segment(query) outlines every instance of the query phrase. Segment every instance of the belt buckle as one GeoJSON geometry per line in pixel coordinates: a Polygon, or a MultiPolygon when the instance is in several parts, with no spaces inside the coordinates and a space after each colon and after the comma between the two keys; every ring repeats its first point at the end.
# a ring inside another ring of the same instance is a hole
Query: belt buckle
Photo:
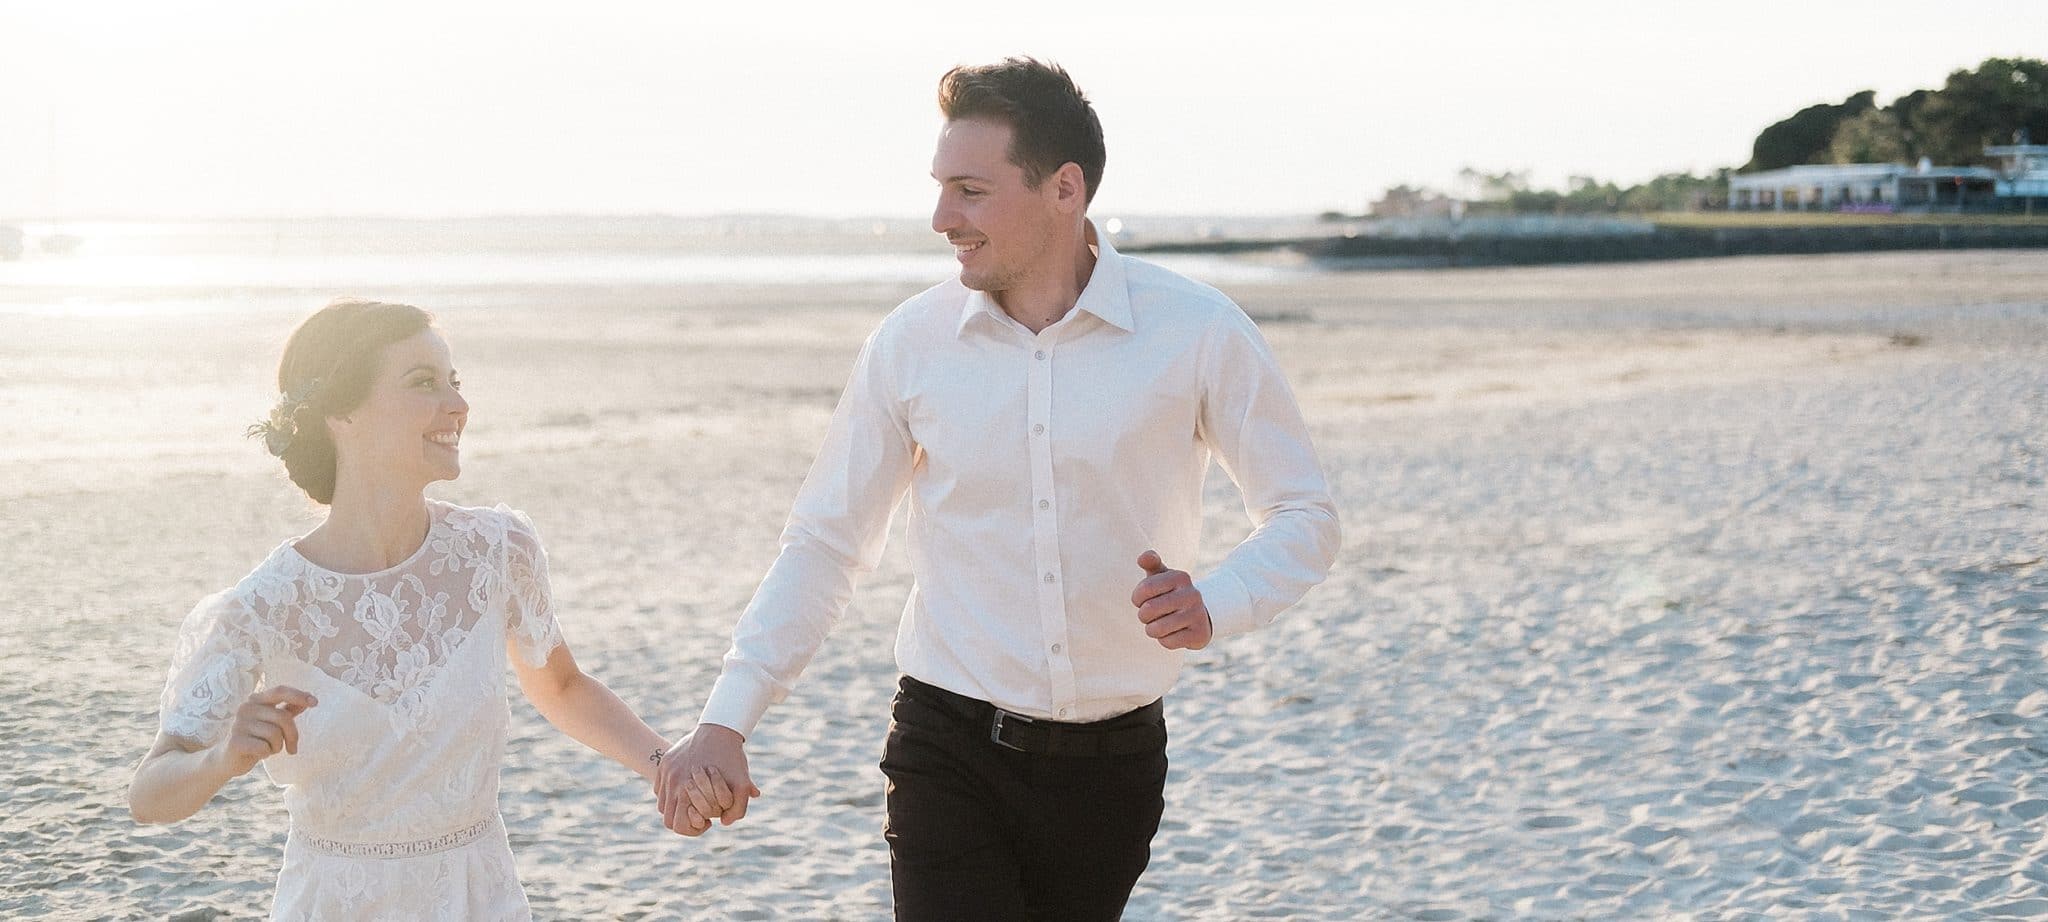
{"type": "Polygon", "coordinates": [[[1005,748],[1020,752],[1028,751],[1010,742],[1003,738],[1003,729],[1006,717],[1028,724],[1032,723],[1033,719],[996,708],[991,724],[990,741],[1005,748]]]}

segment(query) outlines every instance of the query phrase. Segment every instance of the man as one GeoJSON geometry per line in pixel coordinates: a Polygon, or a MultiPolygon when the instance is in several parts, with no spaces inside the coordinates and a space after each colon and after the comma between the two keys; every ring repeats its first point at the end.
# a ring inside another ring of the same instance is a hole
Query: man
{"type": "Polygon", "coordinates": [[[1117,919],[1146,863],[1163,806],[1166,734],[1161,704],[1186,651],[1263,625],[1326,576],[1340,541],[1336,513],[1295,401],[1254,324],[1219,291],[1118,253],[1085,217],[1106,157],[1095,111],[1061,68],[1016,57],[993,65],[956,68],[941,79],[939,101],[945,120],[932,167],[941,190],[931,226],[955,245],[960,276],[908,300],[883,320],[864,346],[783,534],[781,552],[742,618],[697,730],[666,754],[661,800],[671,828],[694,835],[709,824],[689,811],[683,781],[715,769],[738,793],[723,821],[744,817],[752,786],[742,745],[767,709],[785,697],[882,551],[892,510],[907,491],[913,584],[895,645],[901,678],[882,764],[888,782],[886,831],[898,919],[1117,919]],[[1164,564],[1196,556],[1204,476],[1213,455],[1238,485],[1257,529],[1200,580],[1164,564]]]}

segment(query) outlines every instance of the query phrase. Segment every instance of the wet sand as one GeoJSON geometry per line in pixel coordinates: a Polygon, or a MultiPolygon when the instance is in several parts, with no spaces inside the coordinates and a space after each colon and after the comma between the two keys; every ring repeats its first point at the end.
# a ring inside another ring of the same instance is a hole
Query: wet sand
{"type": "MultiPolygon", "coordinates": [[[[1345,517],[1347,544],[1331,580],[1269,629],[1193,656],[1168,708],[1172,739],[1167,815],[1129,919],[2005,918],[2048,915],[2048,253],[1985,251],[1319,276],[1226,288],[1257,316],[1296,385],[1345,517]]],[[[174,827],[135,827],[122,801],[129,770],[148,744],[171,636],[191,601],[234,580],[315,514],[239,429],[267,409],[270,364],[291,322],[332,293],[262,290],[222,296],[223,310],[153,317],[0,315],[0,561],[8,602],[0,630],[0,917],[255,919],[266,913],[285,823],[278,795],[259,774],[237,780],[201,815],[174,827]]],[[[440,313],[475,405],[462,478],[435,495],[525,508],[547,539],[565,631],[581,662],[666,731],[686,730],[710,686],[733,619],[751,596],[861,337],[908,288],[877,285],[840,288],[476,288],[386,292],[440,313]]],[[[640,782],[552,731],[517,699],[502,804],[528,894],[540,918],[875,919],[889,911],[878,761],[893,673],[889,644],[909,576],[898,540],[792,698],[772,712],[750,747],[765,797],[742,825],[688,841],[661,831],[640,782]]],[[[1205,557],[1218,558],[1246,529],[1234,490],[1212,477],[1205,557]]]]}

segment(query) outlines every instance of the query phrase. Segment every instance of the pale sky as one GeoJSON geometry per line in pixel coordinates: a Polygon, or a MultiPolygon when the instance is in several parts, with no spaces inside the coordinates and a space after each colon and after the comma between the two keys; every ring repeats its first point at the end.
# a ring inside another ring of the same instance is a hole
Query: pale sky
{"type": "Polygon", "coordinates": [[[895,2],[730,4],[709,12],[697,3],[64,2],[0,0],[0,217],[164,217],[564,213],[923,215],[930,206],[935,79],[951,65],[1026,53],[1063,63],[1094,101],[1106,127],[1110,159],[1095,213],[1278,214],[1357,209],[1395,182],[1449,187],[1460,167],[1531,170],[1540,185],[1580,173],[1631,184],[1661,172],[1741,164],[1758,129],[1807,105],[1874,88],[1882,103],[1993,56],[2048,56],[2048,16],[2039,0],[1694,3],[1597,0],[1497,3],[1033,3],[989,5],[895,2]]]}

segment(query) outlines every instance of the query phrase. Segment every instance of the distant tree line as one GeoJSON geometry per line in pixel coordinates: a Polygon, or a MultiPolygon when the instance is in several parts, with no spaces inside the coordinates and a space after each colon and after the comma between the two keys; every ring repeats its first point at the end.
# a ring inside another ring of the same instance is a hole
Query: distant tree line
{"type": "MultiPolygon", "coordinates": [[[[1570,176],[1564,190],[1534,188],[1526,171],[1487,173],[1468,167],[1458,173],[1463,195],[1453,196],[1424,187],[1401,185],[1390,188],[1368,210],[1376,217],[1442,217],[1460,213],[1469,215],[1518,214],[1586,215],[1701,210],[1725,205],[1727,178],[1733,171],[1725,168],[1704,176],[1684,172],[1663,174],[1641,184],[1624,187],[1589,176],[1570,176]]],[[[1341,218],[1332,212],[1324,218],[1341,218]]]]}
{"type": "Polygon", "coordinates": [[[1804,164],[1912,162],[1924,157],[1939,165],[1971,165],[1983,162],[1985,146],[2009,144],[2024,134],[2038,143],[2048,143],[2048,61],[2026,58],[1990,58],[1974,69],[1951,72],[1942,89],[1913,91],[1882,107],[1876,106],[1874,90],[1854,94],[1841,103],[1812,105],[1764,129],[1754,142],[1751,159],[1740,171],[1753,172],[1804,164]]]}
{"type": "Polygon", "coordinates": [[[1940,165],[1971,165],[1984,161],[1983,148],[2030,137],[2033,143],[2048,143],[2048,61],[2026,58],[1989,58],[1973,70],[1955,70],[1939,90],[1915,90],[1880,108],[1874,90],[1856,93],[1839,104],[1815,104],[1765,128],[1755,140],[1750,161],[1738,169],[1722,168],[1704,176],[1673,172],[1627,188],[1586,176],[1571,177],[1563,190],[1533,188],[1525,171],[1486,173],[1468,167],[1459,173],[1460,196],[1408,184],[1392,187],[1369,210],[1376,217],[1403,217],[1501,213],[1580,215],[1699,210],[1724,206],[1728,175],[1814,163],[1909,163],[1924,157],[1940,165]]]}

